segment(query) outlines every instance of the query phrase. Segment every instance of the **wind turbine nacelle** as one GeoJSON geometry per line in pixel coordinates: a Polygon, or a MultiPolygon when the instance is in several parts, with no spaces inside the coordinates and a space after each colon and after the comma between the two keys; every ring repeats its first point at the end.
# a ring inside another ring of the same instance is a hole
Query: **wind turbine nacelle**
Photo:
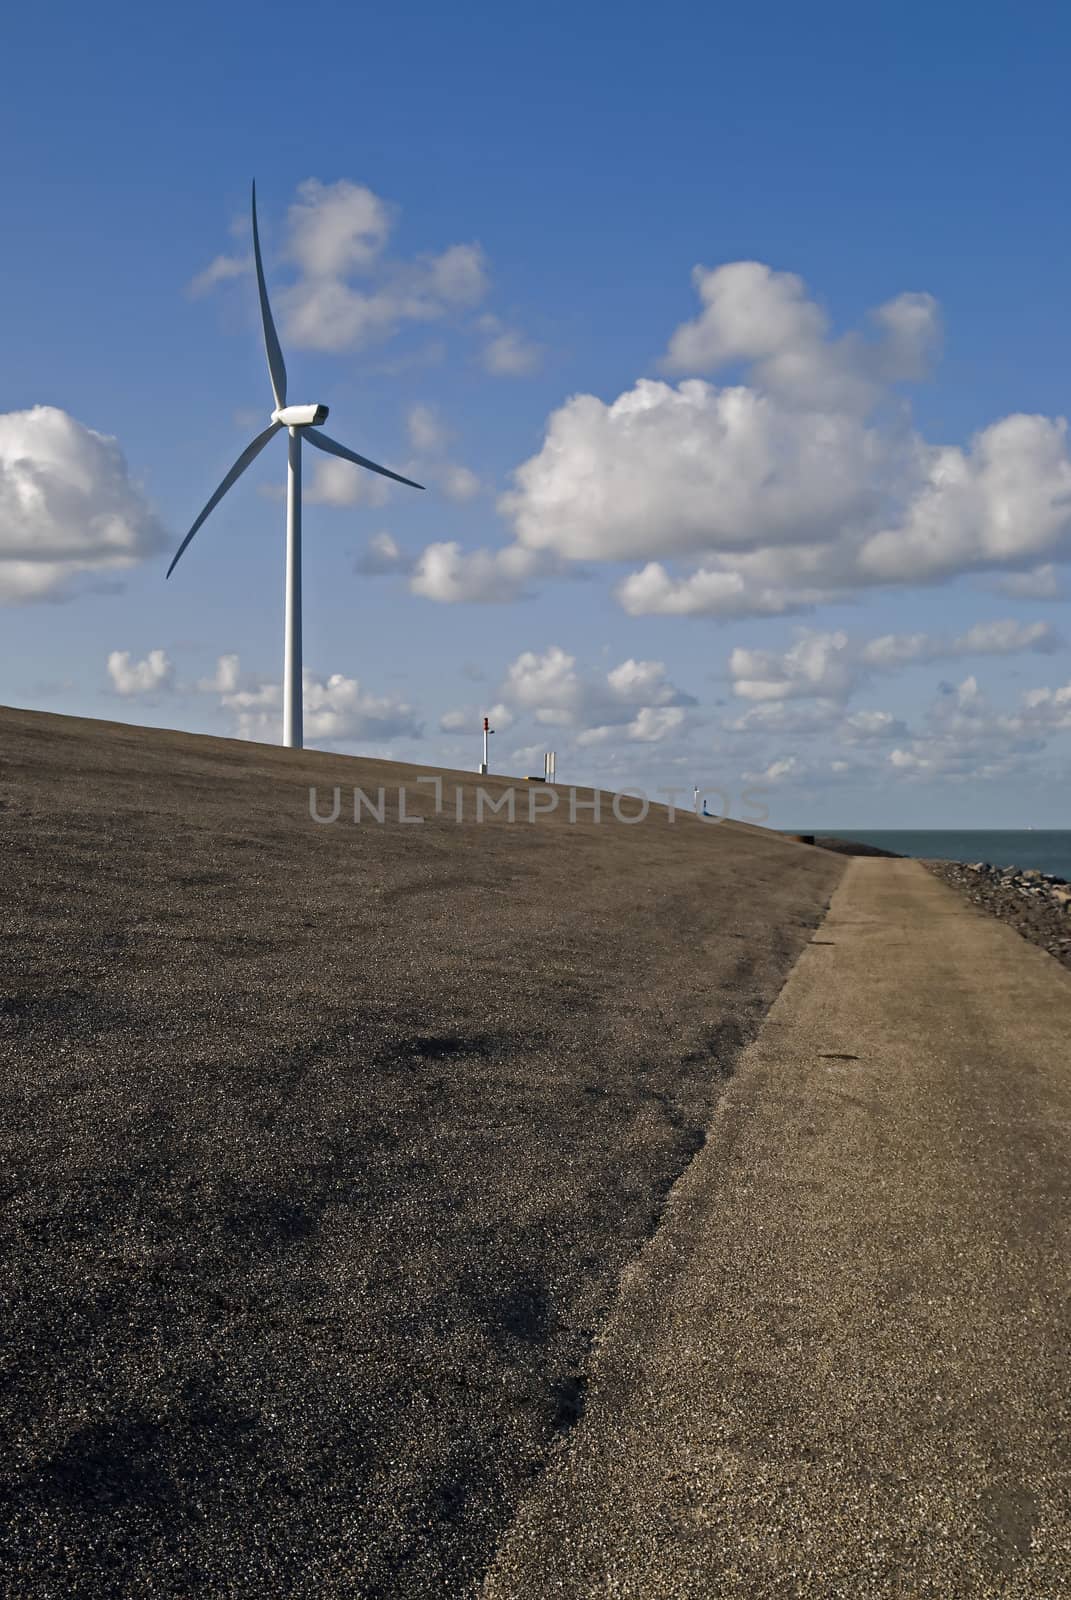
{"type": "Polygon", "coordinates": [[[323,404],[310,404],[306,405],[291,405],[280,408],[272,413],[272,421],[288,427],[298,427],[319,424],[325,421],[329,414],[329,407],[323,404]]]}

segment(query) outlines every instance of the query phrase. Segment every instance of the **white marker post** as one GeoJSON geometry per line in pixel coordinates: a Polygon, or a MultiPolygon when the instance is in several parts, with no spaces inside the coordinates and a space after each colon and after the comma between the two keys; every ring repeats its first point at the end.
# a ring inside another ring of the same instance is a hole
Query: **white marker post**
{"type": "Polygon", "coordinates": [[[489,728],[489,719],[485,716],[483,719],[483,759],[479,769],[480,775],[486,775],[488,772],[488,745],[489,735],[495,731],[489,728]]]}

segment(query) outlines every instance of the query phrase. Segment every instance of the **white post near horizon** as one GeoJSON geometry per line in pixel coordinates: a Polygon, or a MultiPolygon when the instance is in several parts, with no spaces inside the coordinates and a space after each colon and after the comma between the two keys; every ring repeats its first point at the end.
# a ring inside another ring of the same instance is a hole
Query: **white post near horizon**
{"type": "Polygon", "coordinates": [[[289,427],[288,448],[286,575],[283,704],[283,744],[287,747],[303,749],[302,634],[301,554],[301,436],[298,427],[289,427]]]}
{"type": "Polygon", "coordinates": [[[488,771],[489,750],[488,746],[489,736],[492,731],[489,727],[489,718],[485,716],[483,719],[483,758],[479,769],[481,775],[486,775],[488,771]]]}

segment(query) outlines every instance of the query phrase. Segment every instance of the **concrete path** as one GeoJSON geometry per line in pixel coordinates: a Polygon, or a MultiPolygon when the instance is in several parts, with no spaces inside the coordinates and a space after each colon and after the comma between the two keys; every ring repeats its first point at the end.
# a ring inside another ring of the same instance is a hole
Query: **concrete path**
{"type": "Polygon", "coordinates": [[[1071,1596],[1071,972],[967,904],[915,862],[856,859],[723,1100],[705,1147],[675,1190],[663,1225],[626,1277],[596,1358],[585,1416],[507,1535],[484,1589],[485,1600],[622,1595],[640,1600],[803,1597],[1058,1600],[1071,1596]]]}

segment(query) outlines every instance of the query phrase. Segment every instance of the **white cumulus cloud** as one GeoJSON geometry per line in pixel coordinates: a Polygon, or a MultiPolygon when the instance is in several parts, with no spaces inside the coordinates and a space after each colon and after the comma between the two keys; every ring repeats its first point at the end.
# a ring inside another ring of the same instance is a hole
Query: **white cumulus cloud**
{"type": "Polygon", "coordinates": [[[471,469],[459,464],[446,463],[437,471],[439,486],[447,498],[457,503],[465,503],[472,500],[481,493],[482,487],[481,480],[471,469]]]}
{"type": "Polygon", "coordinates": [[[211,677],[198,680],[196,687],[200,692],[224,694],[232,694],[239,688],[240,674],[240,660],[237,654],[230,653],[222,655],[218,658],[215,671],[211,677]]]}
{"type": "Polygon", "coordinates": [[[846,699],[876,672],[893,671],[913,664],[978,655],[1006,655],[1023,652],[1049,653],[1063,643],[1047,622],[1025,624],[1008,618],[974,625],[958,636],[944,636],[922,633],[881,636],[869,641],[852,640],[845,631],[800,630],[795,642],[784,652],[735,648],[729,657],[729,669],[735,693],[745,699],[776,701],[794,698],[846,699]]]}
{"type": "Polygon", "coordinates": [[[514,546],[494,551],[483,549],[465,552],[458,541],[440,541],[427,546],[414,562],[409,581],[411,592],[441,603],[502,603],[520,598],[525,592],[529,580],[547,565],[537,553],[514,546]]]}
{"type": "Polygon", "coordinates": [[[1001,575],[994,580],[994,587],[1011,597],[1039,600],[1058,600],[1064,598],[1064,588],[1056,568],[1052,563],[1046,563],[1037,567],[1001,575]]]}
{"type": "Polygon", "coordinates": [[[603,724],[584,730],[577,735],[576,742],[579,747],[607,742],[615,738],[637,743],[659,743],[680,731],[685,721],[685,712],[682,708],[673,706],[643,706],[633,719],[624,724],[603,724]]]}
{"type": "Polygon", "coordinates": [[[941,336],[937,305],[927,293],[904,293],[873,310],[864,329],[834,336],[828,315],[797,277],[756,262],[738,262],[694,273],[702,311],[673,334],[663,366],[683,379],[676,384],[644,377],[613,400],[575,394],[550,414],[541,450],[518,468],[499,504],[521,546],[555,552],[562,561],[641,562],[617,587],[618,602],[632,615],[774,615],[809,609],[869,586],[935,582],[965,572],[1032,574],[1071,554],[1071,464],[1063,418],[1009,415],[984,426],[965,446],[931,444],[914,428],[898,384],[924,376],[941,336]],[[705,376],[723,367],[735,368],[723,384],[705,376]]]}
{"type": "Polygon", "coordinates": [[[411,559],[403,552],[390,532],[382,531],[370,537],[364,552],[355,563],[355,569],[360,575],[375,576],[409,572],[412,565],[411,559]]]}
{"type": "MultiPolygon", "coordinates": [[[[297,277],[272,288],[272,299],[280,311],[284,341],[293,346],[338,353],[388,338],[405,325],[439,321],[479,304],[489,291],[487,263],[479,243],[454,243],[443,250],[401,259],[390,254],[389,246],[397,221],[397,210],[366,186],[344,178],[329,184],[311,176],[298,185],[296,196],[288,209],[283,257],[296,269],[297,277]]],[[[247,256],[220,255],[190,283],[190,293],[199,294],[250,269],[247,256]]]]}
{"type": "Polygon", "coordinates": [[[848,743],[883,741],[890,739],[904,739],[909,731],[903,721],[887,711],[875,710],[860,710],[845,718],[840,729],[841,737],[848,743]]]}
{"type": "Polygon", "coordinates": [[[339,352],[389,337],[406,323],[437,321],[454,311],[479,303],[488,289],[486,261],[477,243],[451,245],[443,251],[405,260],[389,257],[387,247],[396,218],[393,209],[366,187],[343,179],[331,185],[310,178],[301,184],[288,216],[289,254],[301,270],[297,281],[283,289],[280,297],[288,339],[299,347],[339,352]]]}
{"type": "MultiPolygon", "coordinates": [[[[390,493],[388,480],[341,458],[325,456],[320,452],[315,452],[312,463],[312,471],[307,483],[303,488],[303,497],[306,503],[343,507],[358,505],[381,507],[387,502],[390,493]]],[[[305,451],[306,462],[313,452],[305,451]]]]}
{"type": "Polygon", "coordinates": [[[502,732],[509,728],[514,720],[513,714],[503,702],[497,702],[489,708],[478,708],[470,706],[452,709],[441,716],[439,725],[443,731],[452,732],[470,731],[476,735],[482,728],[482,719],[486,715],[491,725],[491,732],[502,732]]]}
{"type": "Polygon", "coordinates": [[[915,771],[926,767],[930,764],[928,760],[911,751],[898,747],[891,750],[888,760],[893,767],[903,771],[915,771]]]}
{"type": "MultiPolygon", "coordinates": [[[[423,728],[413,707],[395,696],[379,696],[362,687],[358,680],[336,673],[322,679],[306,668],[303,674],[303,717],[306,742],[330,745],[370,740],[389,741],[399,738],[421,738],[423,728]]],[[[231,654],[220,657],[214,679],[202,680],[197,687],[220,695],[220,707],[231,715],[236,736],[240,738],[273,743],[279,738],[282,701],[281,685],[276,681],[244,678],[237,655],[231,654]]]]}
{"type": "Polygon", "coordinates": [[[579,668],[575,657],[556,645],[543,652],[524,651],[511,663],[502,687],[502,697],[508,704],[533,716],[538,724],[577,730],[579,744],[601,743],[612,737],[643,743],[659,742],[684,726],[686,709],[695,705],[694,698],[670,682],[664,662],[628,660],[604,673],[579,668]]]}
{"type": "Polygon", "coordinates": [[[313,177],[298,184],[297,195],[288,212],[289,252],[309,278],[333,278],[368,269],[374,265],[383,251],[392,228],[392,215],[386,203],[365,186],[344,179],[328,186],[313,177]]]}
{"type": "Polygon", "coordinates": [[[1047,653],[1060,647],[1063,642],[1047,622],[1023,623],[1013,619],[1001,619],[973,625],[960,635],[949,638],[921,633],[881,636],[866,643],[859,651],[861,661],[881,668],[977,654],[1002,655],[1031,651],[1047,653]]]}
{"type": "Polygon", "coordinates": [[[133,482],[117,440],[89,429],[57,407],[39,406],[0,415],[0,601],[65,598],[79,587],[109,578],[160,550],[166,542],[162,526],[140,488],[133,482]]]}
{"type": "Polygon", "coordinates": [[[460,504],[476,497],[482,490],[480,479],[471,469],[450,460],[447,454],[453,435],[434,408],[425,404],[414,404],[407,414],[407,432],[416,457],[409,470],[423,481],[433,483],[448,498],[460,504]]]}
{"type": "Polygon", "coordinates": [[[783,654],[737,647],[731,652],[729,665],[735,693],[743,698],[755,700],[780,700],[796,697],[827,697],[838,699],[846,697],[855,686],[858,674],[847,634],[838,631],[831,633],[805,633],[783,654]]]}
{"type": "Polygon", "coordinates": [[[860,574],[881,580],[915,581],[938,578],[967,570],[1026,563],[1065,545],[1071,528],[1071,463],[1067,451],[1067,421],[1019,414],[1006,417],[977,432],[966,451],[955,446],[918,450],[922,481],[895,526],[882,529],[863,541],[858,555],[860,574]]]}
{"type": "Polygon", "coordinates": [[[541,362],[542,352],[540,348],[517,331],[506,326],[495,315],[487,315],[481,318],[478,325],[487,338],[482,353],[482,363],[486,371],[494,376],[507,377],[525,376],[537,370],[541,362]]]}
{"type": "Polygon", "coordinates": [[[244,275],[253,270],[253,259],[251,255],[244,256],[221,254],[215,257],[210,264],[192,279],[187,288],[188,295],[195,298],[207,293],[219,284],[244,275]]]}
{"type": "Polygon", "coordinates": [[[854,331],[833,340],[828,315],[808,294],[801,278],[755,261],[739,261],[711,270],[696,266],[692,280],[704,309],[698,318],[680,326],[672,336],[664,365],[670,372],[707,373],[736,362],[749,365],[763,390],[803,404],[807,408],[866,411],[874,405],[886,383],[922,376],[939,336],[938,305],[929,294],[906,293],[872,311],[871,320],[878,337],[869,340],[854,331]]]}
{"type": "Polygon", "coordinates": [[[410,442],[415,450],[422,453],[437,453],[445,448],[449,438],[448,432],[433,408],[425,404],[415,404],[409,410],[407,417],[407,426],[410,442]]]}
{"type": "Polygon", "coordinates": [[[700,379],[686,380],[677,387],[643,378],[608,406],[592,395],[576,395],[550,417],[542,450],[515,472],[516,488],[501,497],[500,508],[513,519],[519,541],[530,548],[554,549],[564,557],[614,560],[747,549],[758,544],[804,542],[853,526],[873,514],[876,488],[868,459],[873,452],[865,423],[852,415],[795,412],[744,386],[720,390],[700,379]]]}
{"type": "Polygon", "coordinates": [[[745,781],[755,784],[779,784],[805,776],[807,768],[794,753],[786,756],[776,758],[766,767],[757,771],[749,771],[742,774],[745,781]]]}
{"type": "Polygon", "coordinates": [[[684,577],[674,578],[660,562],[650,562],[642,569],[627,576],[617,588],[617,597],[624,610],[632,615],[663,615],[728,617],[758,615],[781,615],[812,609],[825,601],[837,598],[836,591],[793,586],[763,586],[749,581],[743,570],[702,568],[684,577]]]}
{"type": "Polygon", "coordinates": [[[133,660],[129,651],[112,651],[107,658],[107,669],[116,693],[125,697],[154,694],[173,687],[174,670],[165,650],[157,648],[149,651],[146,657],[139,661],[133,660]]]}

